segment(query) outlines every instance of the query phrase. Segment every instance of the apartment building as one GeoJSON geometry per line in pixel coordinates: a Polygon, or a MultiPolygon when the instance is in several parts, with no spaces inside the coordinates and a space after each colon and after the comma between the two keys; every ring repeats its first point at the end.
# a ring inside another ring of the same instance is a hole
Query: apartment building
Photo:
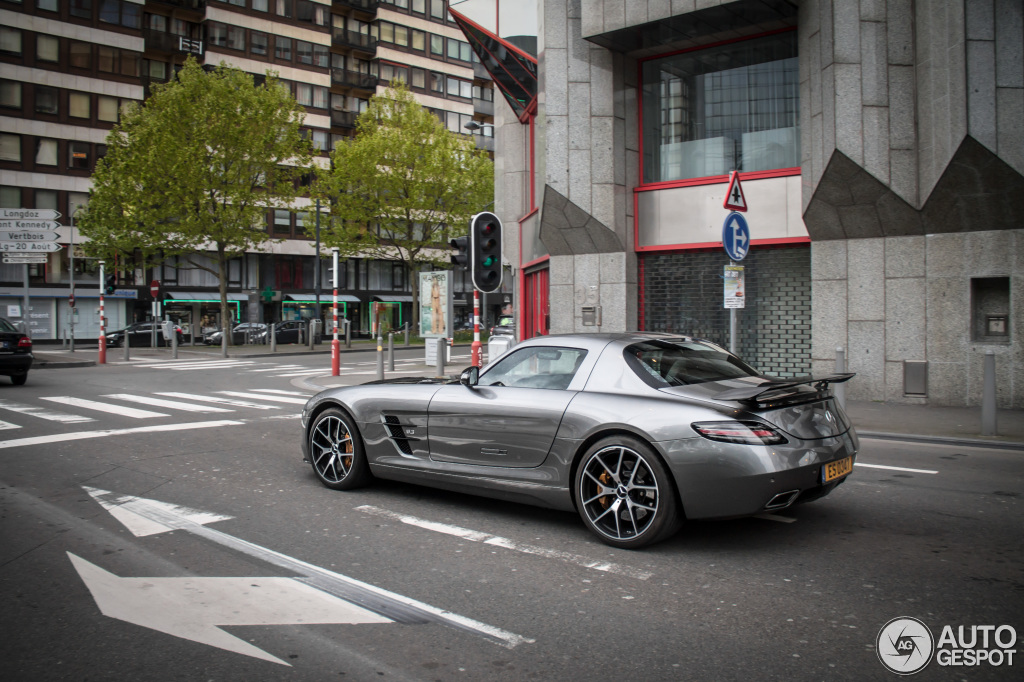
{"type": "MultiPolygon", "coordinates": [[[[28,325],[36,339],[58,339],[67,334],[73,320],[77,338],[91,338],[99,332],[97,263],[84,257],[72,219],[75,210],[87,204],[92,168],[105,151],[105,139],[127,101],[143,101],[155,84],[166,82],[190,55],[211,67],[224,62],[260,77],[273,69],[305,108],[308,136],[322,150],[318,162],[327,166],[331,147],[355,132],[355,120],[372,96],[400,77],[451,131],[468,134],[465,123],[493,121],[493,88],[487,72],[474,66],[474,55],[441,0],[144,0],[0,0],[0,208],[53,208],[61,214],[60,242],[66,247],[38,265],[0,264],[0,311],[28,325]],[[74,285],[75,307],[68,305],[74,285]]],[[[276,241],[233,262],[228,290],[235,321],[330,318],[328,294],[317,309],[316,253],[303,225],[316,221],[313,204],[297,212],[268,210],[267,231],[276,241]]],[[[158,268],[148,269],[117,263],[118,287],[105,306],[109,328],[151,316],[150,282],[159,281],[161,311],[198,338],[203,329],[222,325],[214,277],[173,258],[158,268]]],[[[342,313],[356,333],[368,333],[375,319],[398,327],[411,317],[411,285],[398,263],[351,257],[339,268],[342,313]]],[[[479,129],[478,145],[493,151],[493,127],[479,129]]],[[[320,290],[329,293],[333,283],[326,267],[320,267],[320,290]]],[[[466,304],[464,282],[455,299],[466,304]]]]}

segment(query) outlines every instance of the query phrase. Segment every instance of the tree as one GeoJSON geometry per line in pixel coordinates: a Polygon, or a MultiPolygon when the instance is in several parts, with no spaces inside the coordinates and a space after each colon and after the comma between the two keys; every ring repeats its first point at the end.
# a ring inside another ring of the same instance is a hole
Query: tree
{"type": "Polygon", "coordinates": [[[401,261],[413,290],[413,319],[418,319],[417,273],[423,264],[449,265],[447,240],[466,233],[470,217],[493,202],[493,165],[485,151],[478,150],[472,140],[449,131],[436,116],[417,103],[403,83],[399,82],[373,98],[356,122],[357,136],[335,147],[330,171],[319,175],[315,192],[330,205],[332,224],[321,234],[324,245],[339,247],[340,254],[401,261]]]}
{"type": "Polygon", "coordinates": [[[228,263],[233,259],[269,240],[266,217],[269,207],[290,208],[297,195],[298,178],[309,172],[313,149],[299,130],[305,114],[287,89],[269,71],[263,84],[257,86],[252,75],[224,64],[208,72],[190,57],[175,79],[156,87],[146,103],[129,108],[107,138],[108,154],[97,163],[89,204],[79,221],[81,233],[90,240],[84,247],[92,255],[108,258],[142,252],[145,267],[177,255],[191,266],[212,273],[218,278],[223,325],[229,326],[230,315],[227,302],[228,263]],[[202,252],[215,252],[212,259],[201,258],[202,252]]]}

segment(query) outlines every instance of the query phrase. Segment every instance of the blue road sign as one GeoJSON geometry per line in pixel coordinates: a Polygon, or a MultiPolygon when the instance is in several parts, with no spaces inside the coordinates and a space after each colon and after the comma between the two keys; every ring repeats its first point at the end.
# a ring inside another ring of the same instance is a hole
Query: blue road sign
{"type": "Polygon", "coordinates": [[[737,212],[730,212],[724,223],[722,239],[724,248],[731,259],[735,261],[740,261],[748,254],[750,243],[750,233],[748,225],[743,215],[737,212]]]}

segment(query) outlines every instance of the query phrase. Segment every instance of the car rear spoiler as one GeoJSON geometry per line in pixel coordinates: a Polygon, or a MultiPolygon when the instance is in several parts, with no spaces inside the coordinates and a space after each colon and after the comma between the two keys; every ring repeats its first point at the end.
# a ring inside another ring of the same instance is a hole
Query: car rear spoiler
{"type": "Polygon", "coordinates": [[[813,384],[817,390],[822,391],[826,390],[829,384],[845,382],[854,377],[856,373],[840,373],[819,377],[810,376],[792,379],[769,380],[759,385],[733,389],[715,395],[716,400],[726,400],[743,402],[750,401],[756,401],[758,397],[768,392],[809,384],[813,384]]]}

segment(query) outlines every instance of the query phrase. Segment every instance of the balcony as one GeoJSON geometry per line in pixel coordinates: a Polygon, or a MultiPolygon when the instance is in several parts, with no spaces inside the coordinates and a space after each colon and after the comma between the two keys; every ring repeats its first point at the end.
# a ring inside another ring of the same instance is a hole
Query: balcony
{"type": "Polygon", "coordinates": [[[203,54],[203,41],[190,39],[185,37],[144,28],[143,33],[146,50],[171,54],[192,54],[201,58],[203,54]]]}
{"type": "Polygon", "coordinates": [[[369,35],[352,31],[345,29],[335,28],[332,33],[332,45],[336,47],[348,47],[370,53],[375,53],[377,45],[377,39],[369,35]]]}
{"type": "Polygon", "coordinates": [[[331,119],[332,127],[349,128],[355,128],[358,113],[356,112],[337,110],[331,110],[331,119]]]}
{"type": "Polygon", "coordinates": [[[486,100],[478,98],[473,98],[474,114],[478,114],[488,116],[494,116],[494,105],[493,101],[486,100]]]}
{"type": "Polygon", "coordinates": [[[336,85],[361,88],[367,90],[374,90],[377,86],[379,80],[377,76],[370,74],[350,71],[345,69],[335,68],[331,68],[331,77],[332,85],[336,85]]]}

